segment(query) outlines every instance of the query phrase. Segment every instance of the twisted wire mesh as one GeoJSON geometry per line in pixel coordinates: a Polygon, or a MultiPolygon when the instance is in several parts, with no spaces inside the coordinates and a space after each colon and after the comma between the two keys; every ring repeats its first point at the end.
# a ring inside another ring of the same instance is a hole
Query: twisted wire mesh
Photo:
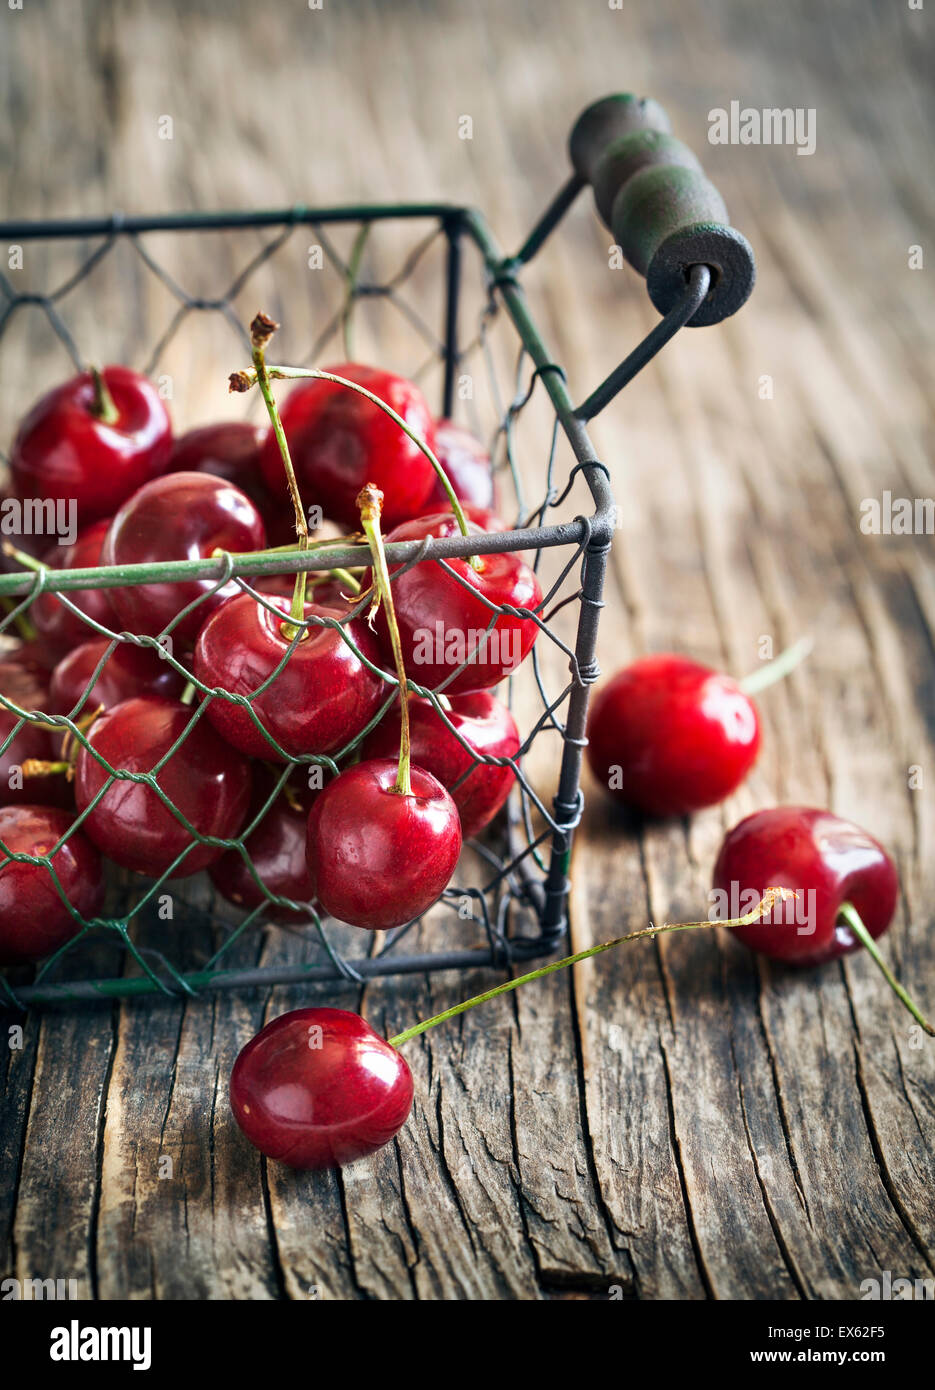
{"type": "MultiPolygon", "coordinates": [[[[29,723],[62,732],[102,766],[107,778],[89,805],[75,816],[65,835],[38,860],[16,853],[0,840],[0,866],[23,860],[43,865],[76,922],[76,935],[39,966],[36,981],[45,981],[91,934],[110,934],[159,991],[192,994],[189,960],[173,960],[157,947],[138,945],[131,928],[159,898],[198,844],[239,853],[262,900],[235,922],[225,908],[219,945],[198,965],[202,977],[221,970],[239,942],[275,908],[294,913],[314,935],[335,972],[351,980],[362,977],[314,906],[272,894],[258,873],[246,844],[293,776],[314,767],[335,775],[395,702],[400,691],[395,673],[374,664],[355,642],[351,627],[363,617],[370,600],[365,593],[340,619],[310,615],[300,622],[278,668],[248,696],[205,686],[172,651],[171,634],[180,622],[229,585],[280,617],[271,596],[252,584],[233,556],[224,556],[220,576],[155,636],[117,630],[87,615],[60,585],[61,576],[39,564],[24,595],[6,599],[0,634],[10,633],[40,595],[50,593],[107,646],[76,705],[65,716],[23,708],[0,689],[0,704],[15,720],[0,746],[1,757],[29,723]],[[69,904],[53,861],[115,783],[128,780],[144,784],[187,832],[191,840],[167,869],[144,886],[137,875],[109,913],[87,921],[69,904]],[[386,684],[386,698],[366,727],[333,755],[288,755],[252,708],[288,663],[305,631],[333,627],[361,663],[386,684]],[[278,773],[267,798],[235,837],[224,839],[201,833],[165,793],[158,776],[217,699],[242,707],[269,746],[278,773]],[[154,767],[144,774],[113,766],[94,749],[82,720],[96,680],[121,642],[155,650],[196,692],[187,727],[154,767]]],[[[593,669],[581,670],[573,647],[551,625],[556,615],[581,601],[577,575],[590,538],[584,519],[577,537],[535,611],[499,606],[480,596],[489,613],[488,636],[501,616],[523,617],[535,622],[539,636],[527,662],[542,707],[510,759],[478,754],[449,719],[443,696],[456,671],[440,686],[430,690],[409,675],[409,691],[431,702],[437,716],[470,758],[462,782],[482,763],[510,765],[515,781],[506,812],[505,844],[496,848],[486,839],[468,843],[482,872],[480,883],[448,886],[440,901],[457,911],[461,933],[471,924],[482,933],[492,960],[509,961],[515,934],[508,919],[517,904],[535,918],[542,908],[533,884],[547,869],[542,847],[558,832],[568,834],[580,816],[580,792],[576,808],[563,807],[562,824],[523,766],[535,742],[545,730],[565,738],[561,712],[572,691],[594,679],[593,669]],[[551,692],[541,643],[552,643],[570,677],[551,692]]],[[[139,234],[114,230],[69,275],[48,292],[17,292],[6,275],[1,275],[0,341],[19,311],[31,305],[42,313],[77,368],[84,364],[61,305],[122,241],[127,241],[143,266],[166,288],[178,305],[143,365],[152,374],[191,314],[218,315],[228,324],[242,352],[250,341],[233,303],[255,274],[291,241],[296,226],[285,225],[263,243],[217,296],[193,295],[156,259],[139,234]]],[[[541,384],[543,367],[534,367],[524,345],[517,350],[509,393],[503,393],[492,337],[503,317],[489,281],[481,289],[476,332],[458,355],[458,368],[479,358],[496,420],[491,445],[499,476],[510,478],[517,526],[538,527],[568,498],[582,465],[571,468],[561,489],[555,484],[560,420],[553,414],[541,492],[533,499],[517,453],[517,428],[541,384]]],[[[378,282],[358,276],[321,227],[312,223],[330,266],[343,284],[343,297],[300,359],[316,364],[329,344],[343,332],[354,307],[376,299],[397,309],[430,355],[407,374],[418,380],[446,357],[447,346],[402,292],[417,267],[446,237],[441,221],[415,242],[395,270],[378,282]]],[[[394,576],[421,563],[435,563],[458,585],[471,587],[448,560],[432,555],[432,542],[425,542],[413,557],[393,567],[394,576]]],[[[376,955],[386,957],[417,927],[415,921],[381,935],[376,955]]],[[[308,563],[309,572],[327,568],[328,551],[308,563]]],[[[533,548],[532,567],[541,572],[543,549],[533,548]]],[[[14,1001],[17,990],[1,976],[0,988],[14,1001]]],[[[506,696],[512,706],[514,678],[506,696]]],[[[282,574],[296,570],[284,561],[282,574]]]]}

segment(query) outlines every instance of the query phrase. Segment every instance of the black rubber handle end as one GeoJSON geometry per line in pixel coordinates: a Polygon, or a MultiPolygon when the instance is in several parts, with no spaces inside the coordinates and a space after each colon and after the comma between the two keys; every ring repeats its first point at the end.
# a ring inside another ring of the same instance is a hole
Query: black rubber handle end
{"type": "Polygon", "coordinates": [[[647,288],[651,301],[663,316],[683,297],[691,269],[698,264],[706,264],[712,270],[712,282],[707,296],[687,326],[698,327],[716,324],[731,316],[745,303],[754,288],[756,273],[754,252],[744,235],[729,225],[702,222],[678,228],[657,247],[646,273],[647,288]]]}

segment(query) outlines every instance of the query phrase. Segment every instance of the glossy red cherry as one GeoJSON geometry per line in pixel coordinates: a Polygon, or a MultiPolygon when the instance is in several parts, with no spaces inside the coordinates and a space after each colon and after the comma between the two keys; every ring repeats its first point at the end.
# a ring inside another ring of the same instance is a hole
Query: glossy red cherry
{"type": "MultiPolygon", "coordinates": [[[[495,493],[490,457],[483,445],[471,432],[447,419],[441,419],[436,423],[434,452],[460,500],[482,509],[493,509],[495,502],[495,493]]],[[[449,500],[440,480],[436,476],[435,483],[423,509],[427,512],[447,509],[449,500]]]]}
{"type": "MultiPolygon", "coordinates": [[[[187,472],[167,475],[140,489],[116,514],[103,545],[103,562],[111,566],[160,561],[210,558],[216,550],[239,552],[265,548],[265,529],[257,508],[242,491],[218,478],[203,473],[187,472]]],[[[151,583],[112,590],[113,602],[124,628],[137,634],[158,635],[181,610],[200,596],[210,594],[172,630],[175,639],[194,639],[209,614],[240,589],[233,581],[211,595],[216,581],[207,579],[172,583],[151,583]]]]}
{"type": "Polygon", "coordinates": [[[102,376],[116,412],[112,422],[99,417],[93,376],[84,372],[45,395],[34,405],[20,425],[9,462],[18,496],[76,500],[78,525],[83,528],[98,519],[111,516],[132,493],[166,469],[171,449],[171,427],[166,409],[151,381],[123,366],[111,366],[103,369],[102,376]]]}
{"type": "MultiPolygon", "coordinates": [[[[185,848],[195,845],[174,872],[173,877],[188,876],[209,865],[223,850],[197,842],[152,788],[143,783],[115,780],[82,824],[87,834],[108,857],[124,867],[155,877],[166,871],[185,848]]],[[[251,780],[248,762],[221,740],[203,717],[190,730],[181,744],[160,769],[156,778],[162,791],[200,835],[232,839],[243,822],[250,800],[251,780]]],[[[129,698],[100,717],[87,733],[94,752],[116,769],[134,773],[149,773],[165,758],[192,720],[193,710],[176,701],[154,696],[129,698]]],[[[78,810],[85,810],[110,777],[94,755],[81,747],[76,760],[74,786],[78,810]]]]}
{"type": "MultiPolygon", "coordinates": [[[[309,811],[318,793],[309,789],[304,781],[305,771],[299,768],[288,781],[257,827],[243,842],[254,871],[268,892],[263,893],[239,850],[230,850],[209,867],[209,874],[216,888],[229,901],[247,910],[263,905],[265,918],[279,922],[296,922],[309,914],[270,904],[267,894],[290,899],[299,903],[310,903],[315,895],[306,860],[307,819],[309,811]]],[[[249,826],[262,811],[274,789],[277,780],[259,763],[254,767],[254,789],[244,827],[249,826]]]]}
{"type": "MultiPolygon", "coordinates": [[[[30,608],[30,615],[41,640],[59,657],[76,646],[97,636],[95,630],[68,609],[58,594],[50,592],[39,595],[30,608]]],[[[42,555],[42,562],[47,567],[55,570],[90,568],[102,565],[102,549],[110,524],[109,519],[102,519],[82,531],[71,545],[56,545],[42,555]]],[[[67,590],[67,599],[94,621],[112,630],[118,620],[111,598],[112,589],[67,590]]]]}
{"type": "MultiPolygon", "coordinates": [[[[184,683],[178,672],[153,649],[122,642],[108,657],[77,717],[93,713],[100,707],[107,709],[133,696],[151,694],[173,697],[181,694],[184,683]]],[[[112,644],[106,639],[98,639],[78,645],[56,666],[51,675],[49,690],[49,709],[54,714],[71,715],[112,644]]]]}
{"type": "Polygon", "coordinates": [[[396,792],[397,762],[392,759],[374,759],[348,767],[324,789],[314,803],[308,820],[307,859],[317,898],[325,911],[339,920],[370,929],[389,929],[418,917],[438,899],[451,878],[461,850],[462,839],[459,816],[452,797],[433,776],[416,766],[411,767],[411,795],[396,792]]]}
{"type": "MultiPolygon", "coordinates": [[[[254,699],[252,707],[261,724],[291,756],[336,753],[367,725],[388,693],[388,686],[368,669],[334,626],[310,628],[270,685],[254,699]]],[[[289,599],[271,596],[269,602],[280,610],[275,614],[248,594],[240,594],[220,607],[206,622],[196,642],[193,667],[195,677],[209,687],[249,696],[272,676],[290,649],[290,639],[282,633],[290,612],[289,599]]],[[[209,701],[206,715],[224,738],[242,751],[263,758],[278,760],[279,756],[253,722],[248,711],[217,696],[209,701]]],[[[370,661],[381,664],[377,644],[364,621],[349,621],[346,633],[370,661]]],[[[347,607],[305,604],[305,616],[339,620],[347,615],[347,607]]]]}
{"type": "MultiPolygon", "coordinates": [[[[58,739],[50,730],[32,722],[25,722],[0,754],[0,804],[38,804],[58,806],[67,806],[73,803],[71,790],[64,776],[59,774],[24,776],[22,769],[27,760],[49,761],[57,757],[58,739]]],[[[0,661],[0,694],[23,711],[52,713],[46,675],[33,665],[23,665],[11,657],[0,661]]],[[[0,705],[0,748],[20,722],[20,716],[0,705]]]]}
{"type": "Polygon", "coordinates": [[[338,1167],[375,1152],[390,1141],[409,1117],[413,1096],[413,1079],[404,1057],[356,1014],[331,1008],[307,1008],[290,1012],[272,1021],[243,1048],[234,1065],[230,1081],[230,1101],[235,1120],[251,1144],[267,1157],[297,1169],[320,1169],[338,1167]]]}
{"type": "MultiPolygon", "coordinates": [[[[464,838],[475,836],[491,821],[506,801],[516,776],[511,768],[488,764],[476,765],[463,782],[459,781],[472,765],[473,759],[428,700],[410,698],[411,761],[433,775],[450,793],[458,808],[464,838]]],[[[445,715],[476,755],[513,758],[520,748],[520,735],[510,710],[487,690],[454,696],[445,715]]],[[[399,751],[401,723],[398,707],[393,707],[364,741],[363,754],[365,758],[391,758],[399,751]]]]}
{"type": "Polygon", "coordinates": [[[616,674],[599,690],[593,702],[588,727],[588,759],[595,778],[617,799],[650,816],[684,815],[723,800],[741,783],[754,763],[760,746],[760,727],[755,705],[734,680],[679,655],[657,654],[640,659],[616,674]]]}
{"type": "Polygon", "coordinates": [[[714,870],[713,887],[722,897],[721,908],[739,905],[739,913],[720,911],[720,917],[741,915],[753,907],[757,888],[782,887],[795,891],[799,897],[774,906],[772,914],[753,924],[732,930],[751,949],[796,965],[817,965],[858,948],[860,944],[849,926],[838,916],[842,903],[852,903],[872,937],[877,938],[889,927],[899,899],[898,873],[885,849],[862,828],[825,810],[794,806],[781,806],[757,812],[741,821],[725,837],[714,870]]]}
{"type": "MultiPolygon", "coordinates": [[[[467,583],[467,588],[434,561],[424,561],[405,572],[389,567],[406,669],[415,682],[432,689],[440,687],[467,658],[470,663],[443,688],[446,696],[490,687],[515,671],[532,647],[539,630],[533,619],[501,614],[487,637],[485,633],[494,615],[487,602],[535,611],[543,597],[535,572],[514,553],[479,555],[476,570],[467,558],[448,560],[451,570],[467,583]]],[[[461,535],[456,518],[449,512],[418,517],[397,527],[385,538],[388,543],[461,535]]],[[[385,655],[390,656],[391,650],[383,608],[376,619],[385,655]]],[[[472,533],[481,534],[470,522],[472,533]]]]}
{"type": "MultiPolygon", "coordinates": [[[[316,379],[292,389],[279,411],[305,504],[320,504],[326,516],[353,530],[360,524],[356,500],[365,483],[372,482],[384,493],[383,516],[387,527],[421,512],[437,477],[428,459],[388,415],[351,388],[316,379]]],[[[346,363],[324,369],[361,385],[386,402],[430,448],[435,444],[434,420],[421,391],[412,382],[388,372],[352,363],[346,363]]],[[[288,507],[282,459],[272,432],[263,450],[262,465],[268,489],[288,507]]]]}
{"type": "Polygon", "coordinates": [[[26,804],[0,808],[0,966],[37,961],[56,950],[78,932],[81,926],[68,906],[86,920],[95,916],[102,902],[103,888],[100,855],[80,830],[72,832],[65,844],[54,848],[73,824],[73,813],[44,806],[26,804]],[[50,860],[60,881],[65,901],[59,893],[49,867],[7,859],[7,852],[42,857],[54,850],[50,860]]]}
{"type": "Polygon", "coordinates": [[[269,428],[244,421],[228,421],[193,429],[175,440],[169,466],[170,472],[202,472],[231,483],[256,502],[259,497],[269,500],[260,465],[260,456],[269,428]]]}

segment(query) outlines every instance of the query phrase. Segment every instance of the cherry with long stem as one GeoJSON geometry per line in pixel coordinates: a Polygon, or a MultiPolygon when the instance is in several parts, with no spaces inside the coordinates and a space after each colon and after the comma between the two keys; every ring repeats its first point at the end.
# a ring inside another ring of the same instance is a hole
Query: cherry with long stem
{"type": "Polygon", "coordinates": [[[367,484],[361,491],[357,499],[363,529],[368,541],[373,559],[374,595],[369,614],[371,625],[377,609],[382,603],[390,636],[400,693],[399,697],[401,725],[398,771],[394,790],[401,795],[411,795],[410,763],[411,759],[408,695],[408,683],[380,524],[383,493],[372,484],[367,484]]]}
{"type": "MultiPolygon", "coordinates": [[[[761,900],[748,913],[736,918],[650,926],[586,949],[510,980],[458,1004],[411,1027],[389,1039],[390,1045],[397,1047],[432,1028],[493,998],[511,991],[527,983],[572,966],[625,943],[663,933],[712,928],[748,926],[770,913],[775,902],[799,896],[788,888],[767,888],[761,900]]],[[[924,1017],[907,992],[892,975],[877,946],[852,905],[844,902],[838,913],[848,924],[876,963],[896,995],[927,1034],[935,1037],[935,1027],[924,1017]]]]}

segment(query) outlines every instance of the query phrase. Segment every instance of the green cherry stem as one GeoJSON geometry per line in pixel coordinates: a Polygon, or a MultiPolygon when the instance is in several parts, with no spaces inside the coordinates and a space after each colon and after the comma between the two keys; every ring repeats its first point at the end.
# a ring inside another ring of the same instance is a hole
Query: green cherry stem
{"type": "Polygon", "coordinates": [[[394,791],[402,795],[411,795],[410,762],[411,758],[408,695],[408,683],[380,524],[383,494],[374,484],[366,484],[356,499],[361,516],[362,525],[370,547],[373,560],[374,596],[367,619],[372,623],[376,610],[382,601],[389,631],[399,686],[401,722],[400,748],[397,777],[394,791]]]}
{"type": "Polygon", "coordinates": [[[90,412],[102,423],[108,425],[115,425],[120,418],[118,410],[100,369],[95,365],[89,365],[88,370],[92,380],[94,391],[94,398],[90,412]]]}
{"type": "Polygon", "coordinates": [[[751,696],[758,693],[784,678],[810,654],[814,645],[813,637],[805,637],[783,651],[774,659],[770,661],[738,682],[740,689],[746,694],[751,696]]]}
{"type": "Polygon", "coordinates": [[[924,1017],[907,992],[895,978],[884,960],[874,939],[870,934],[854,906],[846,901],[839,909],[839,916],[843,918],[879,968],[891,988],[917,1022],[929,1036],[935,1036],[935,1027],[924,1017]]]}
{"type": "MultiPolygon", "coordinates": [[[[269,315],[259,312],[250,325],[252,353],[256,382],[262,394],[281,456],[294,509],[299,548],[306,551],[309,546],[308,526],[288,444],[271,387],[270,377],[265,358],[265,347],[279,326],[269,315]]],[[[303,570],[296,574],[290,611],[290,622],[281,625],[282,635],[290,642],[294,640],[304,619],[307,572],[303,570]]],[[[241,389],[235,383],[236,373],[231,379],[231,389],[241,389]]]]}
{"type": "Polygon", "coordinates": [[[37,635],[36,629],[25,612],[16,612],[17,603],[11,598],[0,598],[0,607],[9,614],[13,616],[14,625],[22,638],[26,641],[32,641],[36,639],[37,635]]]}
{"type": "Polygon", "coordinates": [[[346,361],[352,361],[354,357],[353,313],[357,300],[356,291],[363,254],[372,225],[366,221],[359,228],[352,247],[347,269],[345,299],[342,314],[341,326],[343,347],[346,361]]]}
{"type": "Polygon", "coordinates": [[[391,1046],[397,1047],[433,1027],[500,995],[507,993],[527,983],[576,964],[628,942],[669,932],[748,925],[767,914],[777,900],[797,896],[792,890],[781,888],[767,888],[761,901],[748,913],[735,919],[712,920],[684,923],[653,925],[597,945],[554,962],[501,984],[415,1025],[389,1040],[391,1046]]]}
{"type": "Polygon", "coordinates": [[[336,578],[350,590],[353,595],[358,596],[361,592],[361,582],[348,570],[341,568],[336,568],[328,571],[325,580],[313,581],[313,588],[315,582],[325,582],[328,576],[336,578]]]}

